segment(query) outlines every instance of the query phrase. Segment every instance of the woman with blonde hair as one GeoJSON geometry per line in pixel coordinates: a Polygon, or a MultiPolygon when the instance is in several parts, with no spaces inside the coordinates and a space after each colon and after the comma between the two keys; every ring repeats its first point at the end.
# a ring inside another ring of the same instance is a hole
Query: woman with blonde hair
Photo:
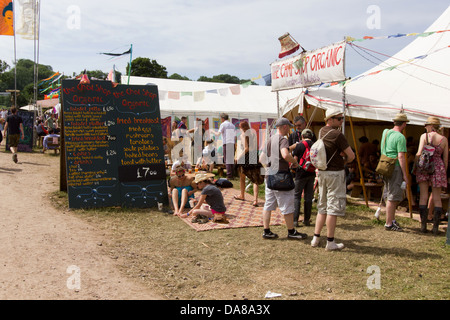
{"type": "Polygon", "coordinates": [[[434,204],[433,226],[432,230],[433,234],[438,234],[438,229],[442,212],[441,188],[445,188],[447,184],[448,150],[448,139],[439,133],[441,125],[439,118],[435,117],[429,117],[425,125],[426,132],[420,137],[419,147],[416,156],[416,160],[417,162],[424,149],[424,145],[430,145],[435,148],[433,155],[431,160],[434,166],[434,172],[432,173],[422,172],[419,167],[416,170],[416,179],[419,185],[420,191],[419,211],[421,222],[421,232],[426,232],[427,222],[427,204],[429,196],[429,187],[432,187],[432,197],[434,204]]]}

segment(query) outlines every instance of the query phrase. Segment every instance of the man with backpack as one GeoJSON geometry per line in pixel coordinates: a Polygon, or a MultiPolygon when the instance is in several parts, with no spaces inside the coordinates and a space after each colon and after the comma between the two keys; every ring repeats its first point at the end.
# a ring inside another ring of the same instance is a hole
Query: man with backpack
{"type": "Polygon", "coordinates": [[[343,243],[336,243],[334,239],[337,220],[337,216],[344,216],[346,208],[346,192],[345,169],[345,164],[350,163],[354,160],[355,154],[349,145],[347,140],[340,130],[344,118],[342,110],[338,109],[329,108],[326,112],[325,120],[326,124],[319,132],[319,140],[315,143],[323,142],[325,148],[327,161],[326,168],[319,169],[318,175],[319,197],[317,208],[318,212],[316,220],[314,236],[310,246],[317,247],[320,242],[320,233],[326,222],[327,228],[327,241],[326,250],[330,251],[335,250],[340,250],[344,248],[343,243]]]}
{"type": "Polygon", "coordinates": [[[383,177],[384,183],[384,193],[383,195],[386,199],[386,220],[385,229],[388,231],[404,231],[395,220],[395,214],[397,205],[404,199],[404,193],[400,186],[404,180],[408,184],[408,177],[406,167],[406,157],[407,149],[406,138],[402,133],[409,121],[406,114],[399,112],[393,120],[394,125],[393,129],[389,130],[385,129],[382,136],[381,149],[381,154],[393,158],[397,158],[394,170],[390,178],[383,177]]]}
{"type": "Polygon", "coordinates": [[[293,154],[294,158],[298,161],[300,167],[296,169],[295,178],[294,208],[294,225],[298,227],[298,222],[300,214],[300,206],[302,197],[302,193],[304,193],[304,218],[303,223],[306,227],[310,225],[310,221],[312,206],[312,202],[314,194],[314,185],[316,174],[315,172],[316,168],[311,164],[310,157],[310,149],[313,143],[312,139],[313,137],[313,132],[309,129],[304,129],[301,133],[301,139],[294,149],[293,154]]]}

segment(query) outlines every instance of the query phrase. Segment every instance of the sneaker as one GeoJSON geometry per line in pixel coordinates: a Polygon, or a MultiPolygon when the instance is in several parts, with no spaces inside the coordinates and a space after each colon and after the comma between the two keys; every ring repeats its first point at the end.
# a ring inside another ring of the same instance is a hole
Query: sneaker
{"type": "Polygon", "coordinates": [[[335,241],[329,242],[331,241],[327,241],[327,244],[325,249],[328,251],[342,250],[344,248],[344,244],[340,243],[335,243],[335,241]]]}
{"type": "Polygon", "coordinates": [[[18,162],[17,154],[15,152],[12,156],[13,161],[16,163],[18,162]]]}
{"type": "Polygon", "coordinates": [[[320,242],[320,237],[314,236],[313,237],[313,238],[311,242],[311,246],[314,247],[318,247],[320,242]]]}
{"type": "Polygon", "coordinates": [[[403,230],[395,220],[393,220],[392,223],[392,225],[390,226],[385,225],[385,230],[388,231],[399,231],[399,232],[403,231],[403,230]]]}
{"type": "Polygon", "coordinates": [[[278,235],[274,233],[271,231],[267,232],[267,233],[265,232],[264,231],[262,237],[265,239],[274,239],[278,238],[278,235]]]}
{"type": "Polygon", "coordinates": [[[288,233],[288,239],[303,240],[307,238],[307,234],[301,233],[299,233],[299,232],[295,230],[295,232],[291,234],[288,233]]]}

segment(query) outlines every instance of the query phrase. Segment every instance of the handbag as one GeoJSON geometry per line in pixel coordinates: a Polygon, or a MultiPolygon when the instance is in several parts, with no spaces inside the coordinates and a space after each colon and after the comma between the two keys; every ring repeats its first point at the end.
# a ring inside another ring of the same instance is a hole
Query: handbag
{"type": "Polygon", "coordinates": [[[280,171],[275,174],[267,175],[267,187],[272,190],[285,191],[289,191],[294,189],[295,185],[293,177],[290,171],[280,171]]]}
{"type": "MultiPolygon", "coordinates": [[[[392,176],[395,166],[397,160],[397,156],[396,158],[392,158],[385,155],[381,154],[377,167],[375,171],[379,174],[383,176],[385,178],[389,178],[392,176]]],[[[382,150],[386,139],[389,132],[387,132],[383,140],[383,143],[382,150]]]]}

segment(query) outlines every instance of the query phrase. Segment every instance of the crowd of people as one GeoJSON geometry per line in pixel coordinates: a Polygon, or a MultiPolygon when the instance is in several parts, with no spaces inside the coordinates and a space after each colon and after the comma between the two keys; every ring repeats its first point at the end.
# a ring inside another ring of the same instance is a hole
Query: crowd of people
{"type": "MultiPolygon", "coordinates": [[[[278,119],[274,127],[276,132],[268,138],[265,148],[259,151],[255,131],[251,130],[247,121],[240,121],[238,132],[225,113],[220,115],[222,123],[217,131],[210,130],[210,136],[202,141],[200,156],[191,164],[188,157],[183,155],[173,164],[169,184],[174,213],[183,217],[191,216],[194,222],[202,223],[202,218],[224,221],[226,209],[219,189],[213,185],[207,173],[211,172],[215,165],[224,163],[228,180],[234,179],[235,173],[239,180],[240,194],[235,196],[235,200],[245,200],[247,179],[253,186],[254,199],[251,205],[258,206],[258,193],[260,185],[265,184],[265,199],[263,211],[263,239],[275,239],[279,236],[270,230],[271,213],[278,208],[284,217],[288,239],[306,239],[307,235],[296,230],[300,225],[301,204],[303,200],[303,225],[310,226],[315,192],[318,192],[317,210],[311,247],[320,246],[322,230],[326,224],[326,250],[342,250],[345,244],[334,241],[338,217],[345,216],[348,190],[352,188],[352,183],[360,180],[360,171],[365,181],[383,184],[383,198],[386,203],[386,221],[384,227],[386,231],[403,231],[395,217],[398,204],[406,198],[402,183],[411,184],[411,175],[418,186],[421,231],[425,232],[432,211],[433,233],[438,234],[438,226],[443,214],[441,195],[442,190],[448,190],[448,140],[443,134],[439,119],[431,116],[425,124],[426,132],[420,138],[418,145],[414,146],[411,138],[406,139],[403,132],[409,121],[406,114],[398,113],[393,120],[393,127],[384,130],[381,137],[370,142],[365,136],[359,138],[359,149],[353,150],[341,130],[344,117],[342,110],[329,108],[324,117],[325,124],[320,130],[317,137],[300,114],[292,122],[285,118],[278,119]],[[320,170],[314,167],[309,158],[311,148],[318,139],[323,142],[327,160],[326,169],[320,170]],[[432,145],[435,151],[432,157],[435,171],[424,173],[416,165],[426,145],[432,145]],[[393,174],[388,178],[377,173],[377,166],[381,155],[396,159],[393,174]],[[268,176],[289,173],[293,181],[288,189],[276,189],[268,176]],[[199,174],[185,176],[194,167],[201,170],[199,174]],[[222,136],[222,145],[218,147],[215,141],[218,136],[222,136]],[[197,202],[194,195],[196,191],[201,193],[197,202]],[[357,156],[361,165],[361,172],[357,165],[357,156]],[[217,160],[221,154],[223,162],[217,160]]],[[[183,117],[179,123],[173,123],[171,136],[183,139],[188,134],[194,134],[200,127],[188,130],[187,118],[183,117]]],[[[201,134],[205,134],[202,121],[201,134]]]]}

